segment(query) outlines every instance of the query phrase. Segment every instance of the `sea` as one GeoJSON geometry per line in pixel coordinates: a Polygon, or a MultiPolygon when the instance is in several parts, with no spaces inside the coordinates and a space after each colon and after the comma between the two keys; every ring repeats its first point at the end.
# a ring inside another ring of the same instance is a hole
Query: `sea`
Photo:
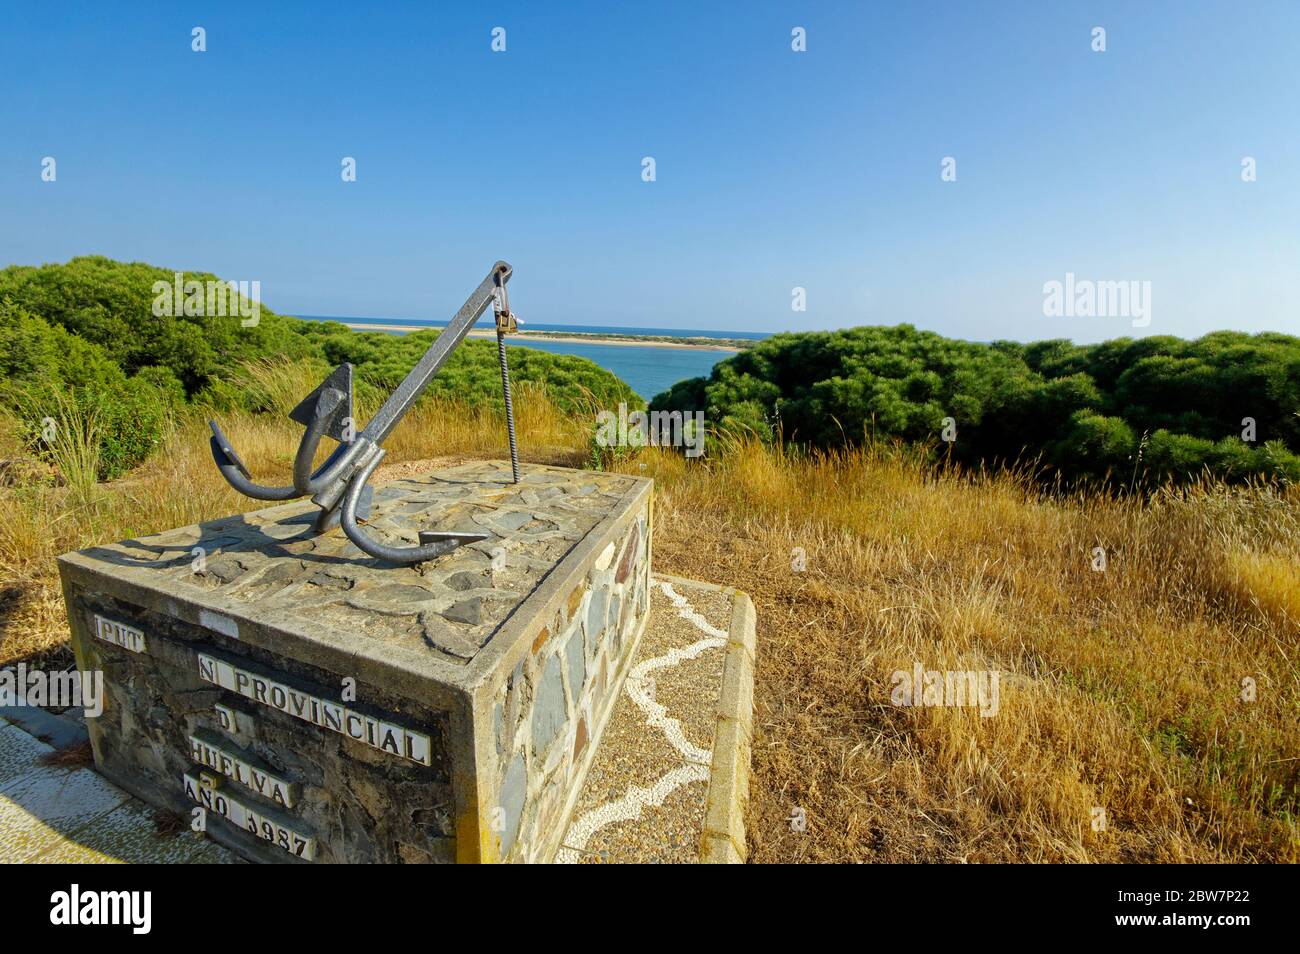
{"type": "MultiPolygon", "coordinates": [[[[586,358],[614,373],[647,401],[682,380],[708,375],[716,363],[733,356],[734,352],[673,348],[653,345],[614,345],[530,339],[525,342],[517,339],[512,344],[555,353],[570,354],[586,358]]],[[[527,329],[563,333],[676,336],[759,340],[768,337],[768,333],[712,330],[591,325],[548,324],[528,322],[527,329]]],[[[446,321],[302,315],[303,320],[331,321],[413,327],[446,327],[446,321]]],[[[492,328],[490,319],[480,321],[477,327],[492,328]]],[[[400,329],[391,334],[405,334],[400,329]]]]}

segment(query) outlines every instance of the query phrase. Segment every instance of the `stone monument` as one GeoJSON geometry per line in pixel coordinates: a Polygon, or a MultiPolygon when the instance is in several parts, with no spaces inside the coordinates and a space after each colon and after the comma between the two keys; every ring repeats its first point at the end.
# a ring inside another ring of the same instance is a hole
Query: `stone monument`
{"type": "Polygon", "coordinates": [[[60,566],[78,666],[106,674],[105,712],[88,723],[97,767],[122,787],[157,806],[201,814],[207,834],[250,860],[274,862],[436,862],[547,861],[555,855],[571,808],[647,618],[652,530],[651,481],[634,477],[528,465],[515,484],[509,463],[477,462],[389,484],[375,491],[367,530],[387,543],[410,541],[424,529],[474,539],[433,560],[401,566],[367,555],[340,531],[319,533],[312,503],[297,502],[65,555],[60,566]]]}
{"type": "Polygon", "coordinates": [[[652,525],[650,480],[519,464],[504,336],[517,327],[505,290],[513,269],[498,261],[363,430],[353,426],[352,366],[341,365],[289,415],[305,428],[288,486],[258,485],[214,420],[210,447],[222,477],[249,498],[292,503],[62,556],[60,568],[78,666],[105,673],[106,707],[88,727],[96,766],[124,788],[155,805],[192,811],[198,826],[248,859],[293,862],[545,861],[552,858],[648,615],[652,525]],[[385,454],[381,445],[490,304],[494,308],[511,462],[474,463],[373,489],[369,483],[385,454]],[[326,436],[339,443],[317,468],[317,450],[326,436]]]}

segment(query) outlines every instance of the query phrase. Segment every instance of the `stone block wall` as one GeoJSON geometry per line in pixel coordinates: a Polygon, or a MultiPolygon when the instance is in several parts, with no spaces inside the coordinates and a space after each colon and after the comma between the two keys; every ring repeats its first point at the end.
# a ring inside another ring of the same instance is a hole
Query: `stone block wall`
{"type": "Polygon", "coordinates": [[[181,778],[206,770],[225,799],[251,807],[283,829],[300,834],[311,847],[299,854],[294,841],[286,848],[260,831],[256,835],[209,810],[205,823],[211,835],[251,860],[273,863],[297,861],[411,863],[455,861],[455,804],[452,786],[451,713],[367,683],[356,686],[355,702],[344,702],[338,675],[247,645],[229,637],[98,592],[74,586],[66,589],[79,669],[104,671],[105,713],[87,722],[98,769],[120,786],[151,803],[184,814],[187,827],[201,796],[186,791],[181,778]],[[368,724],[400,725],[430,739],[420,761],[365,743],[340,732],[277,709],[271,693],[286,692],[284,708],[293,712],[287,691],[297,691],[296,699],[335,700],[351,714],[354,731],[364,740],[368,724]],[[203,678],[200,659],[219,660],[233,670],[264,678],[265,704],[203,678]],[[112,621],[140,632],[141,652],[94,636],[97,620],[112,621]]]}
{"type": "Polygon", "coordinates": [[[567,590],[534,639],[514,655],[507,677],[494,684],[486,695],[492,726],[490,750],[479,754],[494,766],[484,775],[495,780],[495,791],[487,794],[489,851],[495,860],[514,862],[550,862],[556,853],[572,807],[643,630],[649,611],[652,517],[649,497],[614,540],[602,546],[583,579],[567,590]]]}

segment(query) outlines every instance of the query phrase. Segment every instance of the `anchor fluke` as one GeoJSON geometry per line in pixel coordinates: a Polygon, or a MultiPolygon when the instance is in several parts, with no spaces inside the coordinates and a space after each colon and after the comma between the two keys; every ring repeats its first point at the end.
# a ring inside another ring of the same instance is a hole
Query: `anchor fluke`
{"type": "Polygon", "coordinates": [[[459,544],[481,541],[489,538],[491,534],[481,533],[469,533],[426,531],[419,531],[418,536],[419,542],[422,546],[444,541],[454,541],[459,544]]]}
{"type": "Polygon", "coordinates": [[[273,501],[293,499],[300,495],[294,486],[272,487],[260,485],[252,481],[250,472],[215,421],[208,421],[211,431],[210,448],[220,473],[234,489],[246,496],[256,499],[273,501]]]}
{"type": "Polygon", "coordinates": [[[235,467],[243,477],[251,477],[249,470],[234,450],[229,441],[215,421],[209,420],[209,425],[212,435],[210,443],[217,458],[218,466],[224,464],[235,467]]]}
{"type": "Polygon", "coordinates": [[[347,441],[350,436],[349,430],[355,433],[353,414],[353,366],[345,361],[289,413],[290,419],[310,429],[320,427],[320,433],[342,443],[347,441]]]}

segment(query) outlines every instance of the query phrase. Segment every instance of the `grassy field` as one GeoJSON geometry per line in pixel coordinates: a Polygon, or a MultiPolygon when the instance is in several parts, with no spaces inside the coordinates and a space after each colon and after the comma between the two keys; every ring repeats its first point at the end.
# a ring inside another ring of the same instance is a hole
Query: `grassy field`
{"type": "MultiPolygon", "coordinates": [[[[1300,861],[1300,664],[1300,498],[1261,487],[1231,490],[1209,484],[1144,500],[1093,495],[1044,495],[1020,474],[981,476],[934,470],[906,448],[886,447],[809,457],[740,442],[715,459],[688,461],[671,452],[644,451],[614,467],[656,478],[656,570],[737,586],[751,593],[758,609],[758,658],[750,836],[752,861],[1238,861],[1300,861]],[[925,668],[1000,672],[1000,705],[989,719],[970,709],[895,707],[890,701],[892,671],[925,668]],[[1106,569],[1095,570],[1097,546],[1105,549],[1106,569]],[[1242,700],[1245,679],[1255,686],[1253,701],[1242,700]]],[[[122,481],[97,485],[89,442],[68,439],[59,446],[63,484],[0,488],[0,660],[67,661],[66,626],[53,558],[68,550],[181,525],[256,506],[227,488],[211,464],[203,421],[184,417],[162,451],[122,481]]],[[[492,412],[444,401],[420,406],[388,441],[387,472],[428,458],[504,457],[504,428],[492,412]]],[[[589,453],[586,425],[533,393],[517,399],[524,459],[581,467],[589,453]]],[[[275,417],[223,417],[227,432],[257,475],[287,474],[300,429],[275,417]]],[[[266,378],[285,411],[318,382],[266,378]]],[[[0,458],[15,454],[12,433],[0,428],[0,458]]],[[[64,434],[85,433],[95,422],[67,420],[64,434]]]]}

